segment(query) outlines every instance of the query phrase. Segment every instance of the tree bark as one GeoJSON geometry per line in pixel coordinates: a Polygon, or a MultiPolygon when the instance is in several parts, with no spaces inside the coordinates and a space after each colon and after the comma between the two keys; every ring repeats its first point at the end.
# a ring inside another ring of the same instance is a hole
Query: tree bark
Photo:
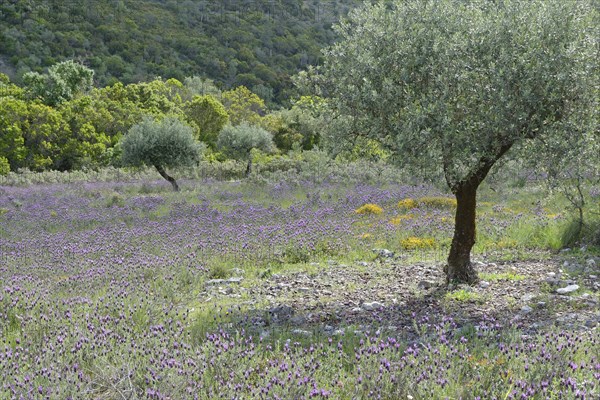
{"type": "Polygon", "coordinates": [[[472,248],[475,243],[476,229],[476,200],[477,184],[468,181],[462,182],[456,187],[455,194],[457,202],[454,235],[449,253],[446,274],[447,283],[463,283],[472,284],[478,282],[478,276],[471,262],[470,253],[472,248]]]}
{"type": "Polygon", "coordinates": [[[249,155],[247,166],[245,173],[245,177],[247,177],[251,174],[252,170],[252,157],[253,156],[249,155]]]}
{"type": "Polygon", "coordinates": [[[179,191],[180,189],[175,179],[167,174],[163,167],[158,165],[154,165],[155,168],[162,177],[169,182],[172,186],[174,191],[179,191]]]}

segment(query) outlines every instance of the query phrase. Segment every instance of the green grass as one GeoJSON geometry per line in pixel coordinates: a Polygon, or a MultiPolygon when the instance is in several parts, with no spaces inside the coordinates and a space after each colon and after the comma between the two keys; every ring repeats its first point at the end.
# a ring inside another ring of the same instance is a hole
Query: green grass
{"type": "Polygon", "coordinates": [[[483,272],[479,274],[480,279],[487,281],[498,281],[502,280],[513,281],[521,281],[525,279],[525,276],[511,272],[499,273],[487,273],[483,272]]]}
{"type": "Polygon", "coordinates": [[[485,298],[477,293],[472,292],[465,289],[460,289],[449,292],[444,295],[444,299],[448,301],[464,302],[468,302],[483,303],[485,298]]]}

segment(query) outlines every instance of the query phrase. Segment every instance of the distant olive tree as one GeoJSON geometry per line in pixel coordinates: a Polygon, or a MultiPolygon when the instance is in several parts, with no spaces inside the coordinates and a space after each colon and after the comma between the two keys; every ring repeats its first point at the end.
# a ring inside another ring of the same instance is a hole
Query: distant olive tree
{"type": "MultiPolygon", "coordinates": [[[[394,0],[364,6],[353,13],[336,28],[340,41],[326,50],[322,67],[307,74],[315,92],[325,97],[332,111],[348,122],[345,129],[337,131],[337,143],[361,136],[377,140],[390,150],[396,160],[432,176],[442,173],[449,188],[457,200],[454,234],[446,266],[447,282],[476,282],[478,278],[469,257],[476,235],[476,197],[478,188],[494,165],[513,148],[533,139],[564,133],[565,121],[577,119],[584,123],[598,124],[598,118],[590,118],[598,98],[599,66],[598,48],[600,21],[593,0],[498,0],[394,0]]],[[[575,135],[590,130],[580,129],[569,133],[575,135]]]]}
{"type": "Polygon", "coordinates": [[[273,141],[271,133],[260,127],[243,123],[236,126],[227,125],[221,132],[218,137],[217,146],[228,156],[238,160],[243,160],[247,161],[246,177],[252,172],[252,159],[251,150],[256,149],[268,152],[273,151],[275,147],[273,141]]]}
{"type": "Polygon", "coordinates": [[[124,165],[139,167],[144,165],[154,167],[162,177],[171,183],[174,191],[179,191],[179,187],[175,179],[166,173],[165,168],[195,165],[199,160],[204,146],[193,138],[193,129],[176,118],[168,117],[160,121],[156,121],[146,116],[140,123],[131,127],[121,141],[122,161],[124,165]]]}

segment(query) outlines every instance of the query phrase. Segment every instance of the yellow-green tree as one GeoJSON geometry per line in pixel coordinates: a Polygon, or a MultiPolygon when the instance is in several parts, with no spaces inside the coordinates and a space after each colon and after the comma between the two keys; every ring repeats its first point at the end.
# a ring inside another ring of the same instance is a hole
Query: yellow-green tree
{"type": "Polygon", "coordinates": [[[250,125],[260,125],[261,119],[266,113],[266,107],[263,100],[244,86],[240,86],[230,91],[223,92],[222,97],[222,101],[228,114],[231,125],[235,126],[245,122],[250,125]]]}
{"type": "Polygon", "coordinates": [[[201,141],[207,143],[211,148],[215,148],[218,135],[228,121],[228,115],[223,105],[211,95],[205,95],[201,96],[194,96],[192,100],[184,104],[183,111],[188,121],[192,123],[196,126],[196,138],[201,141]]]}

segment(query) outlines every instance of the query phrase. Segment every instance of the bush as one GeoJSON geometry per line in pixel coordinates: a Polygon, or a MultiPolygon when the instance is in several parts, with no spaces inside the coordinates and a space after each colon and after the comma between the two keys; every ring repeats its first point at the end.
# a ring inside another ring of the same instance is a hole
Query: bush
{"type": "Polygon", "coordinates": [[[0,157],[0,174],[1,176],[5,176],[9,174],[10,170],[10,165],[7,158],[5,157],[0,157]]]}
{"type": "Polygon", "coordinates": [[[383,209],[379,206],[375,204],[369,204],[366,204],[355,210],[355,213],[360,214],[373,214],[377,215],[382,213],[383,209]]]}

